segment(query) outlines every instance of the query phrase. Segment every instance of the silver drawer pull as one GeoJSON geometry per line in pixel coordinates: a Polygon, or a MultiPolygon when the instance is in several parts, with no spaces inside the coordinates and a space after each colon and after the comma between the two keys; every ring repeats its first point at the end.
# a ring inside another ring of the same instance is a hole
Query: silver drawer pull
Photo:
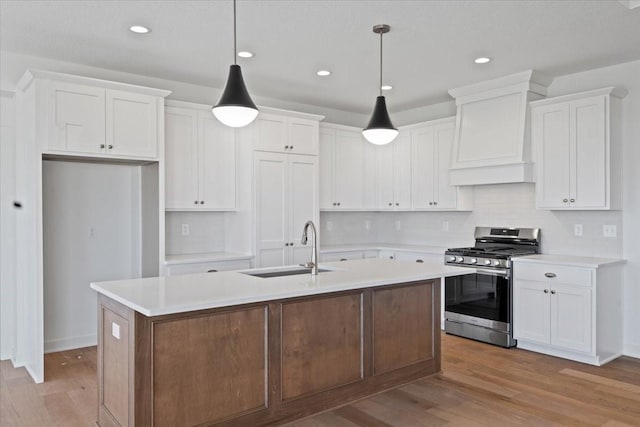
{"type": "Polygon", "coordinates": [[[556,277],[556,274],[554,273],[547,272],[549,273],[545,273],[545,277],[549,278],[553,278],[556,277]]]}
{"type": "Polygon", "coordinates": [[[215,272],[217,272],[219,271],[215,269],[212,269],[207,271],[209,273],[215,272]]]}
{"type": "Polygon", "coordinates": [[[416,262],[417,263],[423,263],[425,262],[421,259],[417,259],[416,262]]]}
{"type": "Polygon", "coordinates": [[[338,260],[342,262],[342,261],[346,261],[349,259],[344,258],[340,258],[342,259],[338,260]]]}

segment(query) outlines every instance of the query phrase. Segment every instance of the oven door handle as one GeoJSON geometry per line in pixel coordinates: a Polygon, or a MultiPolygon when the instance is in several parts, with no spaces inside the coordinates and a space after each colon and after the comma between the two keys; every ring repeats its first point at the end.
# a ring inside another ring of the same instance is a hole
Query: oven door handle
{"type": "Polygon", "coordinates": [[[490,270],[477,268],[476,271],[479,274],[484,274],[494,276],[508,277],[509,275],[509,271],[507,270],[490,270]]]}

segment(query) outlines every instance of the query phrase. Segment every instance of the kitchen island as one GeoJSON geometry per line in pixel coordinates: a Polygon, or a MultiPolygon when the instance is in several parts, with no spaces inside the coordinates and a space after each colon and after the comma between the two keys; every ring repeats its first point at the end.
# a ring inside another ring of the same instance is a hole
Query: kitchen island
{"type": "Polygon", "coordinates": [[[91,287],[99,293],[98,360],[98,426],[193,426],[197,425],[248,426],[278,424],[347,403],[440,371],[440,277],[463,274],[468,270],[436,264],[419,264],[375,259],[322,264],[320,275],[303,274],[259,277],[267,269],[92,283],[91,287]]]}

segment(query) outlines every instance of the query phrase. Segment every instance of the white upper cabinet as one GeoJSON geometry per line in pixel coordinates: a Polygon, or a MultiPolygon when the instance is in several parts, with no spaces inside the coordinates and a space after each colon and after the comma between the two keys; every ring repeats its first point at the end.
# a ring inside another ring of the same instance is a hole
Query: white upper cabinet
{"type": "Polygon", "coordinates": [[[112,90],[106,90],[106,143],[107,153],[125,156],[158,157],[158,136],[157,97],[148,95],[112,90]]]}
{"type": "Polygon", "coordinates": [[[411,141],[410,134],[401,130],[396,139],[387,145],[379,146],[372,145],[368,149],[372,151],[373,155],[366,156],[367,161],[375,163],[364,166],[369,173],[364,173],[368,180],[374,178],[375,186],[375,206],[368,206],[375,210],[411,210],[411,141]]]}
{"type": "Polygon", "coordinates": [[[619,137],[620,99],[625,94],[612,88],[603,89],[532,102],[532,138],[537,167],[536,203],[539,209],[586,210],[598,210],[619,209],[621,205],[621,142],[619,137]]]}
{"type": "Polygon", "coordinates": [[[414,209],[425,210],[460,210],[469,209],[472,201],[472,189],[468,187],[456,187],[450,185],[449,172],[455,126],[455,118],[449,118],[416,125],[410,128],[412,157],[412,200],[414,209]]]}
{"type": "Polygon", "coordinates": [[[209,106],[172,101],[167,101],[165,112],[165,205],[167,210],[233,210],[236,206],[236,138],[234,129],[223,125],[213,116],[209,106]]]}
{"type": "Polygon", "coordinates": [[[158,159],[160,154],[163,120],[164,98],[171,92],[162,90],[58,73],[34,70],[29,70],[18,84],[21,90],[26,91],[32,84],[35,88],[34,98],[30,99],[36,112],[38,124],[42,124],[42,129],[36,130],[44,153],[97,157],[135,158],[158,159]]]}
{"type": "Polygon", "coordinates": [[[288,112],[281,111],[283,114],[270,113],[273,110],[261,108],[260,114],[252,125],[254,134],[254,141],[253,146],[255,150],[297,154],[318,155],[319,121],[322,117],[313,115],[301,114],[287,115],[288,112]]]}
{"type": "Polygon", "coordinates": [[[365,144],[360,130],[356,128],[350,128],[342,126],[322,124],[320,128],[320,208],[327,210],[333,209],[340,210],[357,210],[363,208],[364,184],[364,154],[365,144]]]}
{"type": "Polygon", "coordinates": [[[52,113],[49,148],[56,150],[90,153],[105,153],[105,93],[104,89],[62,82],[51,82],[51,98],[53,102],[51,106],[52,113]]]}

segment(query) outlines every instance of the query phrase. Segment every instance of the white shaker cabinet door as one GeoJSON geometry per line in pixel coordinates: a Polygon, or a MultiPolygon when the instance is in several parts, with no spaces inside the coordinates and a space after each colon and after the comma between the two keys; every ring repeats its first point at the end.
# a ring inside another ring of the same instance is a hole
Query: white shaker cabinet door
{"type": "Polygon", "coordinates": [[[52,82],[52,90],[53,114],[50,131],[51,135],[48,148],[54,150],[61,150],[82,153],[105,153],[105,89],[60,82],[52,82]]]}
{"type": "Polygon", "coordinates": [[[537,142],[538,170],[539,170],[536,187],[538,204],[538,208],[565,208],[569,206],[569,196],[571,177],[572,152],[570,141],[569,105],[565,103],[541,107],[534,111],[534,120],[533,137],[537,142]]]}
{"type": "Polygon", "coordinates": [[[158,153],[157,116],[157,97],[146,95],[113,90],[106,90],[106,142],[108,154],[147,157],[157,157],[158,153]]]}
{"type": "Polygon", "coordinates": [[[289,256],[289,240],[288,185],[287,160],[286,156],[273,153],[267,153],[255,152],[254,163],[256,226],[256,267],[266,267],[287,265],[289,256]]]}
{"type": "Polygon", "coordinates": [[[264,113],[260,113],[253,124],[254,134],[254,149],[258,150],[278,152],[289,152],[288,133],[287,125],[288,121],[286,117],[264,113]]]}
{"type": "Polygon", "coordinates": [[[412,149],[413,153],[412,160],[412,174],[413,180],[412,184],[413,198],[413,207],[417,209],[432,209],[436,200],[435,187],[436,172],[434,169],[434,126],[425,126],[412,131],[412,149]]]}
{"type": "Polygon", "coordinates": [[[572,102],[570,106],[570,119],[572,132],[571,145],[575,151],[571,159],[571,169],[575,171],[575,180],[571,182],[570,197],[572,206],[582,208],[605,208],[607,204],[607,185],[609,181],[608,167],[609,161],[608,155],[609,151],[607,138],[605,134],[605,97],[599,96],[572,102]]]}
{"type": "Polygon", "coordinates": [[[336,202],[338,208],[355,209],[359,209],[363,207],[364,173],[364,164],[363,160],[364,152],[364,145],[362,135],[358,132],[336,131],[335,154],[335,174],[336,202]]]}
{"type": "Polygon", "coordinates": [[[188,209],[198,207],[200,199],[198,193],[198,160],[197,121],[197,112],[189,109],[172,107],[165,107],[165,205],[167,209],[188,209]]]}
{"type": "Polygon", "coordinates": [[[514,338],[542,344],[550,344],[550,288],[549,284],[543,282],[524,280],[518,280],[514,286],[513,309],[513,316],[514,338]]]}
{"type": "Polygon", "coordinates": [[[301,244],[301,237],[305,223],[309,220],[313,220],[317,227],[320,227],[317,216],[318,208],[317,203],[317,160],[315,156],[288,156],[288,182],[289,240],[291,257],[289,264],[297,264],[309,262],[311,258],[311,237],[305,246],[301,244]]]}
{"type": "Polygon", "coordinates": [[[199,134],[199,149],[200,193],[201,209],[234,209],[236,205],[236,146],[235,129],[221,124],[211,113],[198,112],[199,134]]]}
{"type": "Polygon", "coordinates": [[[591,287],[583,286],[576,286],[555,284],[551,286],[551,344],[555,346],[577,351],[586,352],[591,352],[592,320],[592,312],[591,287]]]}
{"type": "Polygon", "coordinates": [[[335,155],[335,149],[336,145],[335,138],[335,129],[330,129],[320,128],[320,137],[319,148],[320,152],[319,159],[319,201],[321,209],[332,209],[337,207],[337,203],[335,197],[335,166],[336,162],[335,155]]]}
{"type": "Polygon", "coordinates": [[[298,118],[288,118],[288,142],[289,148],[288,152],[296,154],[301,154],[318,155],[318,131],[319,125],[318,121],[298,118]]]}
{"type": "Polygon", "coordinates": [[[397,138],[389,145],[393,145],[394,153],[393,157],[394,165],[394,209],[409,210],[411,207],[411,138],[409,132],[400,132],[397,138]]]}
{"type": "Polygon", "coordinates": [[[455,130],[455,123],[434,126],[434,155],[435,163],[434,167],[435,183],[435,192],[437,196],[435,199],[435,208],[440,209],[456,209],[458,206],[458,188],[450,185],[449,170],[451,166],[452,152],[455,130]]]}

